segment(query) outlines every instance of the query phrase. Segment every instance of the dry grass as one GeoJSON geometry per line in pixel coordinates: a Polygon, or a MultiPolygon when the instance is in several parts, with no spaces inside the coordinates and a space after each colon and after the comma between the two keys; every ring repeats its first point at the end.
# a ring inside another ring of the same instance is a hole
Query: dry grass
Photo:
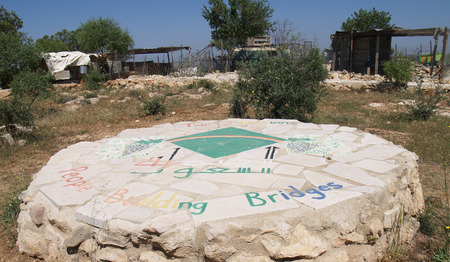
{"type": "MultiPolygon", "coordinates": [[[[163,123],[172,123],[180,121],[215,119],[224,119],[230,117],[227,103],[231,100],[232,92],[223,87],[219,87],[208,95],[204,95],[201,99],[190,99],[179,94],[185,93],[198,94],[197,89],[177,88],[155,88],[139,91],[132,91],[125,89],[105,89],[89,96],[100,96],[100,101],[94,105],[88,103],[70,111],[68,106],[61,103],[86,92],[58,90],[59,96],[39,102],[42,109],[37,112],[36,130],[30,134],[24,133],[18,135],[17,139],[26,139],[26,145],[12,147],[0,141],[0,187],[1,207],[6,203],[6,196],[19,186],[24,186],[25,180],[16,179],[20,176],[29,178],[43,166],[53,154],[73,143],[81,141],[93,141],[116,135],[124,129],[147,127],[163,123]],[[139,98],[149,99],[148,92],[159,92],[166,96],[167,113],[163,115],[149,116],[143,111],[139,98]]],[[[381,110],[367,105],[376,102],[396,105],[401,99],[401,95],[393,93],[363,92],[359,93],[336,91],[329,91],[327,96],[321,102],[314,122],[321,123],[332,123],[356,127],[364,131],[376,134],[417,153],[420,158],[419,165],[425,198],[436,203],[436,211],[441,219],[444,212],[443,163],[448,163],[450,146],[449,118],[435,117],[426,122],[410,121],[406,120],[395,106],[386,107],[381,110]]],[[[13,242],[11,235],[14,229],[0,231],[0,261],[26,261],[30,259],[19,254],[16,248],[12,248],[13,242]]],[[[415,252],[410,252],[408,259],[430,259],[430,243],[438,243],[443,240],[439,232],[431,236],[418,235],[416,243],[412,247],[415,252]]],[[[6,212],[4,207],[0,214],[6,212]]]]}

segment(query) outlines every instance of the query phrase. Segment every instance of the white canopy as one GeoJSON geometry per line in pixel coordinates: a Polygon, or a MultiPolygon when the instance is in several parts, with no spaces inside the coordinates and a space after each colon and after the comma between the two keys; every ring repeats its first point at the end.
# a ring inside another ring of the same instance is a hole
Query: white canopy
{"type": "Polygon", "coordinates": [[[50,72],[54,75],[59,72],[63,71],[69,66],[85,66],[89,65],[91,61],[90,59],[90,55],[77,51],[69,52],[63,51],[65,52],[57,52],[45,53],[43,56],[46,62],[48,68],[50,72]]]}

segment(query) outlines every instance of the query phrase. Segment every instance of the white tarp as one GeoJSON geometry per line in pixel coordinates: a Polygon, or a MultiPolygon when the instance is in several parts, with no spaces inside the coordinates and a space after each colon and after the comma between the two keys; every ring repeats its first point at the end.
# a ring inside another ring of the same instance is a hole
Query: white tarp
{"type": "Polygon", "coordinates": [[[63,71],[69,66],[85,66],[89,65],[91,61],[89,55],[78,51],[71,52],[57,52],[45,53],[43,56],[46,62],[48,68],[50,72],[54,75],[59,72],[63,71]]]}

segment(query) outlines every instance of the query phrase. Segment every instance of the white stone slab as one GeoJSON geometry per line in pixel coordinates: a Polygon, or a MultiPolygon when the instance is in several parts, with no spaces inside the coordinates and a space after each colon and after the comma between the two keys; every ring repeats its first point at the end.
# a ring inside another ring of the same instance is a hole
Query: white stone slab
{"type": "Polygon", "coordinates": [[[117,204],[104,203],[105,197],[101,196],[96,198],[95,198],[85,205],[79,208],[75,212],[75,216],[78,220],[100,228],[107,229],[108,227],[107,225],[109,220],[110,220],[117,214],[128,208],[128,206],[117,204]]]}
{"type": "Polygon", "coordinates": [[[61,180],[61,176],[57,174],[62,170],[67,170],[72,169],[72,163],[66,162],[67,163],[49,164],[47,165],[42,168],[39,172],[34,175],[33,176],[33,185],[40,185],[52,183],[56,182],[61,180]]]}
{"type": "Polygon", "coordinates": [[[285,199],[276,191],[271,191],[269,192],[251,194],[252,192],[246,193],[258,198],[252,198],[254,206],[251,205],[248,199],[245,195],[236,196],[209,200],[205,210],[202,214],[193,216],[194,222],[197,225],[207,221],[211,221],[225,219],[235,217],[245,216],[288,209],[299,207],[295,201],[285,199]],[[272,195],[274,202],[267,196],[272,195]]]}
{"type": "Polygon", "coordinates": [[[399,167],[399,165],[392,164],[388,163],[385,161],[366,159],[367,160],[362,160],[352,164],[354,166],[362,168],[368,170],[380,173],[384,173],[395,168],[399,167]]]}
{"type": "Polygon", "coordinates": [[[100,191],[108,191],[123,187],[127,185],[127,184],[137,177],[139,177],[139,175],[133,175],[129,173],[116,173],[106,172],[92,179],[87,180],[88,184],[88,185],[84,186],[84,188],[94,188],[100,191]]]}
{"type": "Polygon", "coordinates": [[[317,130],[308,130],[306,131],[292,130],[285,134],[285,137],[295,137],[299,135],[307,135],[311,137],[321,137],[330,135],[334,133],[332,130],[323,130],[319,129],[317,130]]]}
{"type": "Polygon", "coordinates": [[[312,123],[300,123],[297,125],[297,129],[306,130],[315,130],[313,129],[321,130],[320,126],[312,123]]]}
{"type": "Polygon", "coordinates": [[[80,157],[78,162],[82,164],[90,165],[94,165],[100,162],[101,161],[95,153],[94,154],[82,155],[80,157]]]}
{"type": "Polygon", "coordinates": [[[338,203],[352,198],[357,197],[363,195],[359,192],[355,192],[344,190],[334,190],[332,191],[331,191],[321,192],[326,195],[326,197],[322,199],[314,199],[314,197],[320,197],[319,195],[311,194],[307,194],[303,197],[297,198],[293,198],[297,201],[313,208],[317,210],[317,209],[321,209],[338,203]]]}
{"type": "Polygon", "coordinates": [[[367,133],[367,135],[366,133],[362,139],[361,138],[361,143],[366,144],[384,144],[389,143],[386,140],[378,136],[367,133]]]}
{"type": "Polygon", "coordinates": [[[277,168],[272,168],[274,174],[279,174],[286,175],[295,176],[299,175],[304,168],[304,167],[296,165],[281,164],[276,167],[277,168]]]}
{"type": "Polygon", "coordinates": [[[340,125],[328,124],[321,124],[320,126],[322,130],[324,130],[335,131],[339,126],[340,125]]]}
{"type": "Polygon", "coordinates": [[[48,163],[51,164],[66,163],[70,162],[77,161],[81,154],[82,153],[76,152],[75,152],[72,150],[67,149],[63,149],[51,157],[48,163]]]}
{"type": "Polygon", "coordinates": [[[269,124],[269,126],[261,130],[263,134],[271,134],[279,136],[279,137],[282,136],[294,128],[296,127],[292,125],[283,125],[273,124],[269,124]]]}
{"type": "Polygon", "coordinates": [[[190,180],[185,180],[175,184],[171,185],[171,189],[172,188],[184,191],[208,196],[213,194],[213,193],[219,189],[214,183],[206,181],[193,179],[188,179],[190,180]]]}
{"type": "MultiPolygon", "coordinates": [[[[142,204],[148,203],[148,198],[144,197],[159,189],[159,187],[143,183],[131,183],[119,189],[112,192],[106,196],[100,196],[93,199],[85,205],[77,209],[75,213],[77,219],[92,225],[102,228],[107,228],[107,222],[119,213],[131,206],[139,206],[142,204]]],[[[163,198],[157,200],[162,202],[163,198]]]]}
{"type": "Polygon", "coordinates": [[[144,207],[134,206],[130,206],[119,213],[113,218],[116,218],[126,220],[135,223],[142,223],[149,218],[155,213],[152,209],[144,207]]]}
{"type": "Polygon", "coordinates": [[[292,153],[290,154],[278,157],[276,160],[280,162],[290,163],[290,164],[308,167],[316,167],[324,165],[328,164],[327,163],[325,159],[325,158],[308,155],[300,153],[292,153]]]}
{"type": "Polygon", "coordinates": [[[228,184],[246,186],[258,188],[263,188],[267,189],[274,183],[275,183],[279,176],[275,175],[260,173],[209,173],[211,174],[206,173],[194,174],[192,178],[203,180],[214,182],[224,183],[228,184]]]}
{"type": "Polygon", "coordinates": [[[300,123],[302,123],[297,120],[293,119],[271,119],[267,118],[262,120],[263,121],[269,125],[278,125],[278,126],[282,125],[286,125],[295,126],[300,123]]]}
{"type": "Polygon", "coordinates": [[[289,188],[289,186],[294,186],[298,188],[302,188],[306,181],[305,179],[294,178],[284,177],[280,177],[271,187],[271,189],[282,189],[289,188]]]}
{"type": "Polygon", "coordinates": [[[271,150],[271,155],[273,151],[273,149],[267,149],[270,147],[275,147],[277,148],[274,153],[274,157],[273,160],[277,160],[278,156],[282,155],[287,153],[284,143],[276,143],[270,145],[254,149],[241,152],[236,155],[237,158],[245,159],[247,160],[262,161],[264,160],[266,155],[267,155],[268,150],[271,150]]]}
{"type": "Polygon", "coordinates": [[[147,227],[161,234],[176,225],[179,224],[187,222],[191,220],[188,214],[184,211],[179,211],[181,212],[169,213],[152,219],[147,227]]]}
{"type": "Polygon", "coordinates": [[[220,197],[226,196],[230,196],[234,195],[243,194],[244,192],[239,186],[231,185],[229,186],[227,186],[219,190],[214,193],[217,196],[222,196],[220,197]]]}
{"type": "Polygon", "coordinates": [[[180,203],[185,202],[191,202],[192,198],[186,196],[174,191],[164,190],[165,191],[160,191],[153,194],[149,196],[144,198],[143,200],[139,202],[138,206],[151,208],[155,211],[159,210],[161,211],[170,212],[174,211],[178,209],[180,203]]]}
{"type": "Polygon", "coordinates": [[[326,167],[324,171],[343,178],[351,180],[364,185],[374,185],[382,187],[386,184],[377,178],[370,175],[364,170],[354,166],[348,165],[341,163],[335,163],[326,167]]]}
{"type": "Polygon", "coordinates": [[[46,196],[50,200],[54,203],[54,205],[60,208],[64,206],[79,205],[83,204],[90,200],[93,197],[99,193],[96,189],[84,190],[80,192],[80,188],[74,187],[69,187],[71,188],[65,187],[68,184],[64,182],[59,182],[59,183],[48,185],[40,188],[40,192],[46,196]]]}
{"type": "Polygon", "coordinates": [[[378,190],[380,189],[372,186],[359,186],[357,187],[350,187],[345,189],[349,191],[354,191],[364,193],[373,193],[378,190]]]}
{"type": "Polygon", "coordinates": [[[306,179],[313,185],[318,188],[322,186],[325,188],[330,187],[326,184],[332,183],[335,185],[341,185],[343,188],[354,187],[354,185],[335,178],[334,177],[326,176],[326,175],[311,171],[305,171],[304,174],[306,179]]]}
{"type": "Polygon", "coordinates": [[[339,132],[339,133],[332,135],[332,137],[338,139],[343,142],[354,142],[358,137],[358,136],[352,133],[348,132],[339,132]]]}
{"type": "Polygon", "coordinates": [[[398,154],[403,152],[407,150],[405,149],[397,146],[389,145],[375,145],[360,151],[357,153],[363,158],[358,160],[361,160],[367,158],[378,160],[386,160],[397,155],[398,154]]]}
{"type": "Polygon", "coordinates": [[[353,132],[357,130],[357,128],[344,126],[340,126],[342,127],[339,127],[338,131],[345,132],[353,132]]]}

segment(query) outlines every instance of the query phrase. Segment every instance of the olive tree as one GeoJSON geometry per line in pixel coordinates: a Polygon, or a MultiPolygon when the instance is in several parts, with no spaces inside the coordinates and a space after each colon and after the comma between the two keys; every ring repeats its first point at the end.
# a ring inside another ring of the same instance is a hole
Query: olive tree
{"type": "Polygon", "coordinates": [[[100,53],[102,54],[110,52],[117,52],[119,58],[125,58],[128,54],[128,50],[132,48],[134,44],[132,37],[126,29],[122,29],[117,22],[110,18],[103,19],[101,17],[97,19],[93,18],[89,19],[87,22],[83,23],[77,30],[76,38],[79,45],[80,51],[91,53],[100,53]]]}
{"type": "Polygon", "coordinates": [[[211,33],[212,40],[221,44],[228,54],[229,64],[233,53],[233,49],[245,46],[249,37],[263,36],[268,34],[273,24],[270,20],[272,16],[273,10],[269,5],[267,0],[228,0],[228,5],[222,0],[208,0],[209,6],[203,6],[202,11],[202,15],[208,22],[212,30],[211,33]]]}
{"type": "Polygon", "coordinates": [[[384,11],[378,11],[374,8],[372,10],[368,10],[360,9],[358,12],[354,12],[346,21],[342,23],[341,29],[344,31],[365,31],[373,29],[386,29],[391,28],[395,25],[390,24],[391,18],[391,13],[384,11]]]}
{"type": "Polygon", "coordinates": [[[21,70],[36,69],[40,60],[39,51],[35,48],[32,40],[26,36],[26,34],[19,31],[22,27],[22,21],[13,11],[9,11],[0,5],[0,86],[3,88],[7,88],[13,77],[16,74],[21,70]]]}

